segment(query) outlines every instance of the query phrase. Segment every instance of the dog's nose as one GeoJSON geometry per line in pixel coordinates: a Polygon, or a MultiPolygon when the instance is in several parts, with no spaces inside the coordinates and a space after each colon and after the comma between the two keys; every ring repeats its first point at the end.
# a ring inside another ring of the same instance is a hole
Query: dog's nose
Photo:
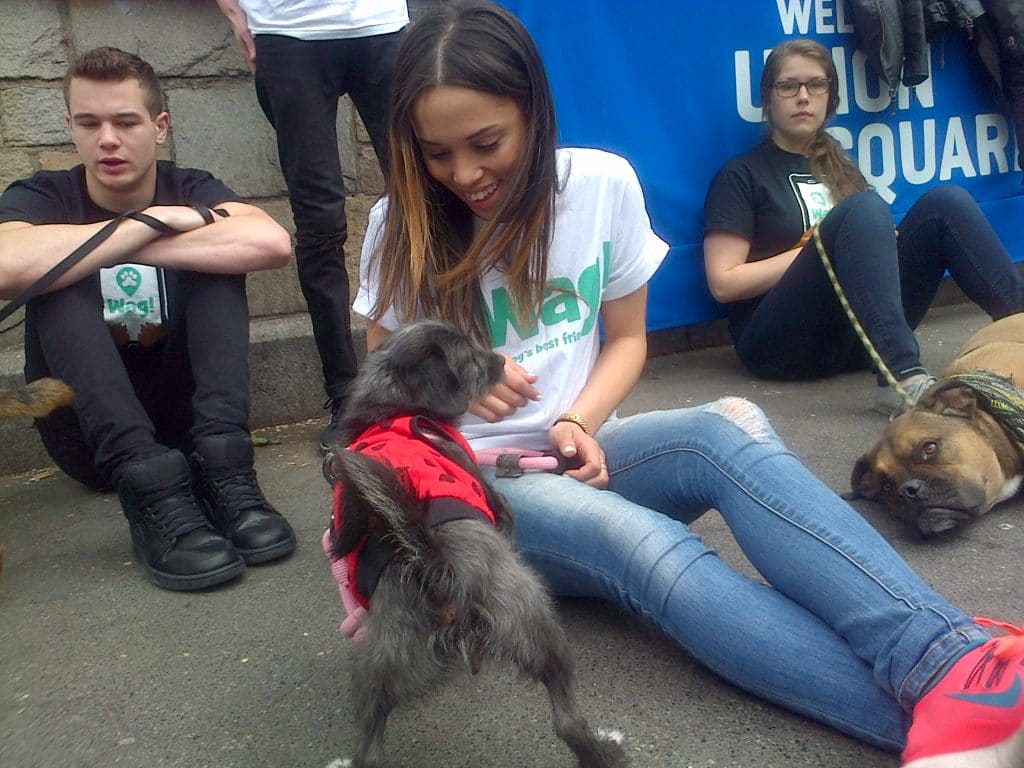
{"type": "Polygon", "coordinates": [[[902,497],[909,500],[915,500],[921,491],[923,486],[923,481],[920,479],[912,479],[905,482],[899,487],[898,492],[902,497]]]}

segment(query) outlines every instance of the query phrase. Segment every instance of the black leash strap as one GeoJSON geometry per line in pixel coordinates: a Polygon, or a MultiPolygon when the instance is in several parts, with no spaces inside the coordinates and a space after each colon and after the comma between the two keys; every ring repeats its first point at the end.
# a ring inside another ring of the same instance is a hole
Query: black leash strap
{"type": "MultiPolygon", "coordinates": [[[[125,219],[134,219],[151,227],[164,235],[172,235],[180,233],[158,219],[135,210],[125,212],[113,219],[52,268],[38,280],[0,309],[0,323],[21,307],[42,293],[66,272],[107,239],[125,219]]],[[[191,205],[202,217],[207,225],[215,220],[210,209],[200,205],[191,205]]],[[[212,209],[219,215],[226,217],[230,214],[224,209],[212,209]]]]}

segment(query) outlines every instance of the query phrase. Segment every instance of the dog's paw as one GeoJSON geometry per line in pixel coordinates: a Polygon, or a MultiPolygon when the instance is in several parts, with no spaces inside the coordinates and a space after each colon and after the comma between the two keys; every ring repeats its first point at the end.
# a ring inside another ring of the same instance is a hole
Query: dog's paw
{"type": "Polygon", "coordinates": [[[594,749],[588,754],[578,754],[580,768],[624,768],[629,765],[630,761],[623,746],[624,735],[622,731],[598,728],[595,734],[597,742],[593,745],[594,749]]]}
{"type": "Polygon", "coordinates": [[[613,742],[621,745],[624,740],[624,734],[620,731],[616,729],[610,730],[601,728],[597,728],[597,736],[600,740],[613,742]]]}
{"type": "Polygon", "coordinates": [[[353,762],[351,758],[339,758],[330,762],[325,768],[351,768],[353,762]]]}

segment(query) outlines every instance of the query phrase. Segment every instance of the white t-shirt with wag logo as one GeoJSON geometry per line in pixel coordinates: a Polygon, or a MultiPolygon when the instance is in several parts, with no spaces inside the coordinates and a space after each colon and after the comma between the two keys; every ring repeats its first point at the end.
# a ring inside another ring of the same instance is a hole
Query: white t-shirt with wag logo
{"type": "MultiPolygon", "coordinates": [[[[599,354],[598,316],[601,302],[626,296],[646,284],[665,257],[669,246],[653,232],[636,172],[624,158],[601,150],[569,148],[558,150],[558,176],[566,182],[556,197],[554,234],[548,264],[548,282],[552,287],[533,322],[519,322],[502,274],[494,270],[482,278],[482,290],[495,351],[510,356],[538,377],[536,384],[543,398],[520,409],[511,417],[496,424],[487,423],[468,413],[461,429],[475,450],[510,446],[540,450],[549,448],[547,434],[556,417],[570,408],[584,386],[599,354]]],[[[352,309],[367,318],[375,302],[378,288],[372,256],[382,233],[386,200],[381,200],[371,210],[362,255],[359,290],[352,309]]],[[[392,309],[376,321],[391,331],[416,318],[400,318],[392,309]]]]}

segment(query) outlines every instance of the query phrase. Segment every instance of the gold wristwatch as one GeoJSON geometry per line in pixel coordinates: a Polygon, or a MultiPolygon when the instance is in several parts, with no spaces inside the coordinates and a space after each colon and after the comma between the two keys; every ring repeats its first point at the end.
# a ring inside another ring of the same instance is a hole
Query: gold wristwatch
{"type": "Polygon", "coordinates": [[[586,419],[580,414],[573,412],[564,412],[555,419],[555,423],[564,422],[570,422],[576,424],[585,434],[590,435],[591,433],[586,419]]]}

